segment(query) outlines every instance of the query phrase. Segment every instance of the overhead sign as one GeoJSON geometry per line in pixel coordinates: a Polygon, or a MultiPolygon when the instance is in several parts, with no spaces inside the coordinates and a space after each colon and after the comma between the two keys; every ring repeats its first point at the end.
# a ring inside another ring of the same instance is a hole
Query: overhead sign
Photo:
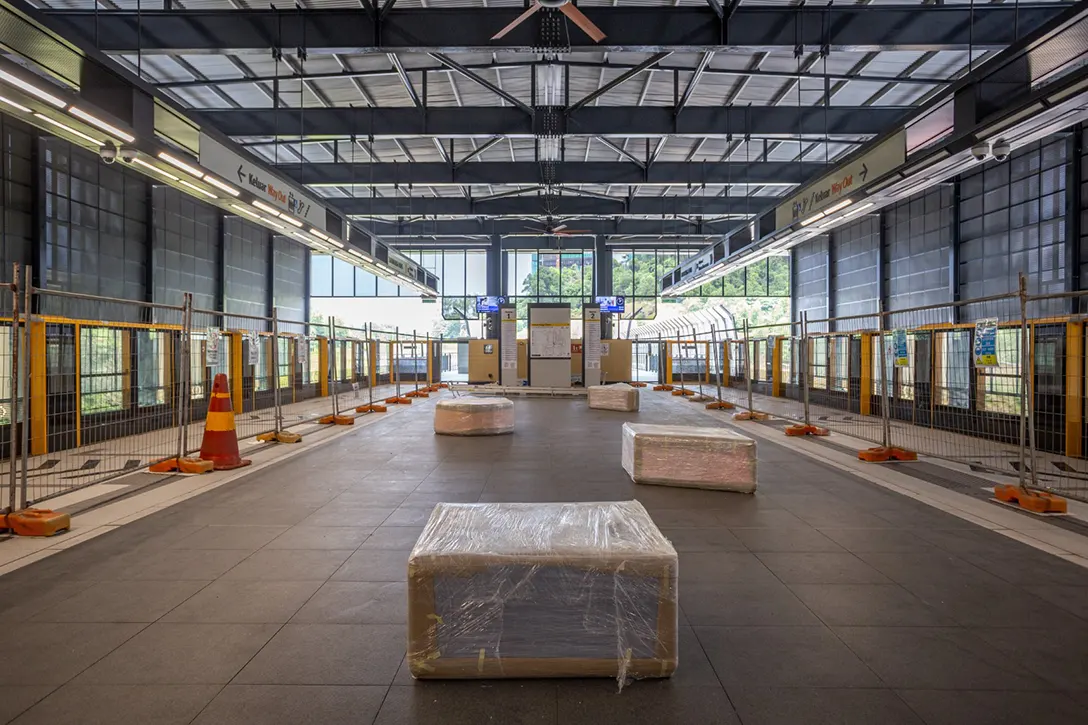
{"type": "Polygon", "coordinates": [[[710,267],[713,259],[713,250],[709,249],[695,257],[686,261],[681,265],[680,280],[684,280],[710,267]]]}
{"type": "Polygon", "coordinates": [[[904,163],[906,154],[906,132],[901,130],[893,136],[834,172],[823,177],[788,199],[776,208],[776,228],[780,229],[832,206],[862,188],[868,183],[891,171],[904,163]]]}
{"type": "Polygon", "coordinates": [[[202,132],[199,141],[199,163],[232,184],[236,184],[256,196],[263,202],[277,209],[284,211],[322,231],[326,231],[326,208],[279,177],[259,167],[251,160],[236,153],[202,132]]]}

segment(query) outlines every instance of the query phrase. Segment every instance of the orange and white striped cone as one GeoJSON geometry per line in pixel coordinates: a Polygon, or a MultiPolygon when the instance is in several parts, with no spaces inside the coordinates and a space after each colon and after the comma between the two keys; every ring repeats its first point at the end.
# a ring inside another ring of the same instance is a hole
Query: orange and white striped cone
{"type": "Polygon", "coordinates": [[[200,459],[213,462],[215,470],[229,470],[249,465],[251,461],[240,457],[234,414],[232,407],[227,378],[225,374],[220,373],[215,376],[205,424],[205,429],[200,452],[200,459]]]}

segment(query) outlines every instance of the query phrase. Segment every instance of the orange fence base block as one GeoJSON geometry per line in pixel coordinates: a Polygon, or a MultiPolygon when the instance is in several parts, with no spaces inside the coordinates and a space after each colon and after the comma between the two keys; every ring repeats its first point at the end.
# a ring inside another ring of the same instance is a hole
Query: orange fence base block
{"type": "Polygon", "coordinates": [[[210,472],[214,469],[214,464],[210,461],[206,461],[194,458],[172,458],[149,466],[148,471],[154,473],[172,473],[177,472],[187,474],[198,474],[210,472]]]}
{"type": "Polygon", "coordinates": [[[439,383],[435,386],[440,389],[447,389],[449,388],[449,384],[447,383],[439,383]]]}
{"type": "Polygon", "coordinates": [[[387,404],[397,404],[397,403],[399,399],[396,395],[391,397],[387,398],[383,401],[387,404]]]}
{"type": "Polygon", "coordinates": [[[280,431],[261,434],[255,438],[260,442],[276,442],[289,444],[301,442],[302,436],[297,433],[285,431],[280,431]]]}
{"type": "Polygon", "coordinates": [[[713,402],[706,405],[706,410],[731,410],[735,408],[735,404],[725,401],[716,401],[718,402],[713,402]]]}
{"type": "Polygon", "coordinates": [[[374,404],[365,405],[359,406],[354,410],[358,413],[384,413],[388,411],[386,405],[374,404]]]}
{"type": "Polygon", "coordinates": [[[695,392],[690,390],[684,389],[672,389],[672,396],[694,396],[695,392]]]}
{"type": "Polygon", "coordinates": [[[893,461],[913,461],[917,460],[917,455],[915,452],[894,446],[888,447],[879,446],[858,452],[858,458],[863,461],[879,463],[893,461]]]}
{"type": "Polygon", "coordinates": [[[643,382],[639,382],[635,381],[637,382],[632,382],[628,384],[632,387],[639,388],[643,388],[647,387],[647,383],[643,382]]]}
{"type": "Polygon", "coordinates": [[[410,398],[404,397],[401,397],[394,399],[394,403],[401,405],[411,405],[412,401],[410,398]]]}
{"type": "Polygon", "coordinates": [[[5,528],[20,536],[36,536],[45,537],[52,536],[62,531],[70,529],[71,523],[69,514],[45,509],[36,509],[32,508],[5,515],[0,528],[5,528]]]}
{"type": "Polygon", "coordinates": [[[827,436],[831,433],[828,429],[812,425],[798,424],[789,426],[784,430],[786,436],[797,437],[809,435],[816,436],[827,436]]]}
{"type": "Polygon", "coordinates": [[[769,417],[767,413],[753,412],[749,411],[740,413],[734,415],[733,419],[737,421],[763,421],[768,419],[769,417]]]}
{"type": "Polygon", "coordinates": [[[1028,490],[1012,485],[997,485],[994,490],[995,498],[1006,503],[1016,503],[1025,510],[1041,514],[1067,514],[1067,502],[1063,497],[1045,492],[1028,490]]]}
{"type": "Polygon", "coordinates": [[[663,384],[655,385],[653,388],[654,391],[673,391],[673,385],[663,384]]]}
{"type": "Polygon", "coordinates": [[[355,419],[349,416],[335,415],[330,414],[319,419],[317,423],[325,425],[353,425],[355,419]]]}

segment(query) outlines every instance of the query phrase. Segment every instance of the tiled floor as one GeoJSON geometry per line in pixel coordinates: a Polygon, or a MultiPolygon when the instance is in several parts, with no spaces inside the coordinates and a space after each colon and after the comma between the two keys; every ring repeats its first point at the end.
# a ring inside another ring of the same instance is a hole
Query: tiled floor
{"type": "Polygon", "coordinates": [[[517,400],[518,431],[510,437],[466,439],[434,437],[429,402],[307,453],[18,570],[0,579],[0,721],[20,723],[368,724],[478,725],[484,723],[763,725],[822,723],[869,725],[1083,724],[1088,703],[1088,571],[880,488],[774,444],[760,443],[760,489],[756,496],[632,485],[620,467],[620,421],[681,422],[691,405],[646,392],[638,415],[587,410],[583,400],[517,400]],[[619,694],[609,681],[413,682],[404,666],[406,557],[436,501],[543,501],[625,499],[640,498],[680,551],[680,668],[672,680],[634,683],[619,694]]]}

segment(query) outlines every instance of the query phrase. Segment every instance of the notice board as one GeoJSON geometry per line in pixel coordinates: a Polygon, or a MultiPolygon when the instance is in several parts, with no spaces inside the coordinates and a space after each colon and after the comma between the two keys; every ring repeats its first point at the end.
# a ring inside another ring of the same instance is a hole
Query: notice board
{"type": "Polygon", "coordinates": [[[570,387],[570,362],[571,356],[570,305],[559,303],[530,304],[528,310],[529,334],[529,385],[540,387],[570,387]]]}

